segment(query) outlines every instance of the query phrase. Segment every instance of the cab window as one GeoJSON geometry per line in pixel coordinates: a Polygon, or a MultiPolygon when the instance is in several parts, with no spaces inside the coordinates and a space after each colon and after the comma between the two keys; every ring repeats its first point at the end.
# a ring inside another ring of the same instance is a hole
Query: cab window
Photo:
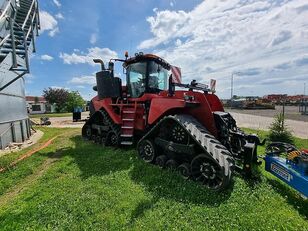
{"type": "Polygon", "coordinates": [[[148,87],[150,92],[154,92],[155,93],[167,89],[168,71],[160,65],[153,61],[150,61],[148,65],[149,74],[148,87]]]}
{"type": "Polygon", "coordinates": [[[145,84],[146,76],[146,62],[140,62],[142,63],[137,63],[131,64],[128,68],[127,76],[128,84],[127,82],[128,90],[128,91],[131,97],[136,98],[141,96],[145,91],[145,87],[146,83],[145,84]]]}

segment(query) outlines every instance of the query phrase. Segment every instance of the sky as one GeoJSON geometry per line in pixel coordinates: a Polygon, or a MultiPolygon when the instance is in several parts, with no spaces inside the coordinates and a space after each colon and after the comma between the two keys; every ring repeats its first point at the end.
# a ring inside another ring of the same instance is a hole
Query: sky
{"type": "MultiPolygon", "coordinates": [[[[42,94],[43,89],[50,87],[65,88],[69,90],[78,90],[84,98],[88,100],[96,94],[92,89],[95,84],[95,72],[101,68],[92,62],[92,58],[102,58],[105,62],[112,58],[123,58],[126,50],[132,57],[136,52],[153,53],[159,55],[173,65],[181,67],[182,73],[182,82],[188,83],[193,79],[203,83],[209,83],[210,79],[217,79],[216,94],[222,98],[230,98],[232,72],[234,79],[234,95],[240,95],[261,96],[269,94],[303,94],[305,82],[308,94],[308,0],[269,0],[265,1],[257,0],[189,0],[112,0],[39,0],[41,25],[40,34],[36,41],[37,52],[32,55],[30,62],[30,74],[25,77],[26,83],[26,94],[37,96],[42,94]]],[[[125,76],[119,63],[115,72],[125,81],[125,76]]]]}

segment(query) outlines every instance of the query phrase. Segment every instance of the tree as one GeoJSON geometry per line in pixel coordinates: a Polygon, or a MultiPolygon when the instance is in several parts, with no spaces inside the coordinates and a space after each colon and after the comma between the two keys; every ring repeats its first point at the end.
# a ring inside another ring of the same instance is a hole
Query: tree
{"type": "Polygon", "coordinates": [[[73,91],[69,92],[66,104],[66,110],[70,112],[71,112],[75,109],[73,108],[80,107],[84,107],[85,103],[85,100],[83,99],[78,91],[73,91]]]}
{"type": "Polygon", "coordinates": [[[281,113],[277,115],[274,121],[269,128],[270,130],[268,137],[270,141],[277,142],[284,142],[292,144],[294,143],[294,139],[291,133],[285,124],[285,119],[283,114],[281,113]]]}
{"type": "Polygon", "coordinates": [[[36,95],[34,99],[35,104],[38,104],[39,103],[39,99],[36,95]]]}
{"type": "Polygon", "coordinates": [[[62,88],[53,88],[49,87],[48,89],[44,89],[43,91],[43,95],[46,100],[49,104],[56,104],[56,108],[55,108],[57,112],[61,112],[65,110],[66,104],[69,94],[70,93],[66,90],[62,88]]]}

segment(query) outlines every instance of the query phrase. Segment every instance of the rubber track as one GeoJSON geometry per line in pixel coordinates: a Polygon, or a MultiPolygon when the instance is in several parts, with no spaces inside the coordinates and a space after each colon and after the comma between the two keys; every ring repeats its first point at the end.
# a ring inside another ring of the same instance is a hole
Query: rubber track
{"type": "MultiPolygon", "coordinates": [[[[120,129],[119,125],[115,124],[108,114],[105,110],[100,110],[99,112],[101,113],[104,118],[105,122],[107,122],[106,126],[107,124],[115,134],[119,135],[120,133],[120,129]]],[[[90,118],[89,121],[88,120],[84,126],[86,126],[94,124],[95,123],[89,122],[91,119],[93,115],[94,116],[97,114],[93,114],[90,118]]]]}
{"type": "Polygon", "coordinates": [[[215,161],[223,168],[225,176],[231,176],[234,166],[234,160],[230,152],[212,135],[208,132],[204,126],[197,121],[194,117],[187,115],[176,115],[172,116],[167,116],[162,119],[142,138],[139,142],[151,135],[152,132],[157,128],[158,128],[161,123],[166,120],[173,120],[180,124],[190,135],[204,152],[209,154],[211,158],[215,161]]]}
{"type": "Polygon", "coordinates": [[[119,136],[120,134],[120,129],[119,125],[115,124],[108,114],[105,110],[100,110],[100,111],[104,117],[106,122],[107,122],[107,125],[109,125],[112,131],[119,136]]]}

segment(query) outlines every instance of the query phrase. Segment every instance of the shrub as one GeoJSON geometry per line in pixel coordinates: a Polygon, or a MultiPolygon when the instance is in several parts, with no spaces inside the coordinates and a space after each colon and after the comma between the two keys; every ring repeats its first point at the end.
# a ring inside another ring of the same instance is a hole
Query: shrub
{"type": "Polygon", "coordinates": [[[270,127],[270,131],[268,137],[269,140],[273,142],[283,142],[287,143],[294,144],[294,138],[291,132],[292,131],[289,131],[285,123],[285,119],[283,114],[281,113],[279,114],[278,114],[273,122],[270,127]]]}

